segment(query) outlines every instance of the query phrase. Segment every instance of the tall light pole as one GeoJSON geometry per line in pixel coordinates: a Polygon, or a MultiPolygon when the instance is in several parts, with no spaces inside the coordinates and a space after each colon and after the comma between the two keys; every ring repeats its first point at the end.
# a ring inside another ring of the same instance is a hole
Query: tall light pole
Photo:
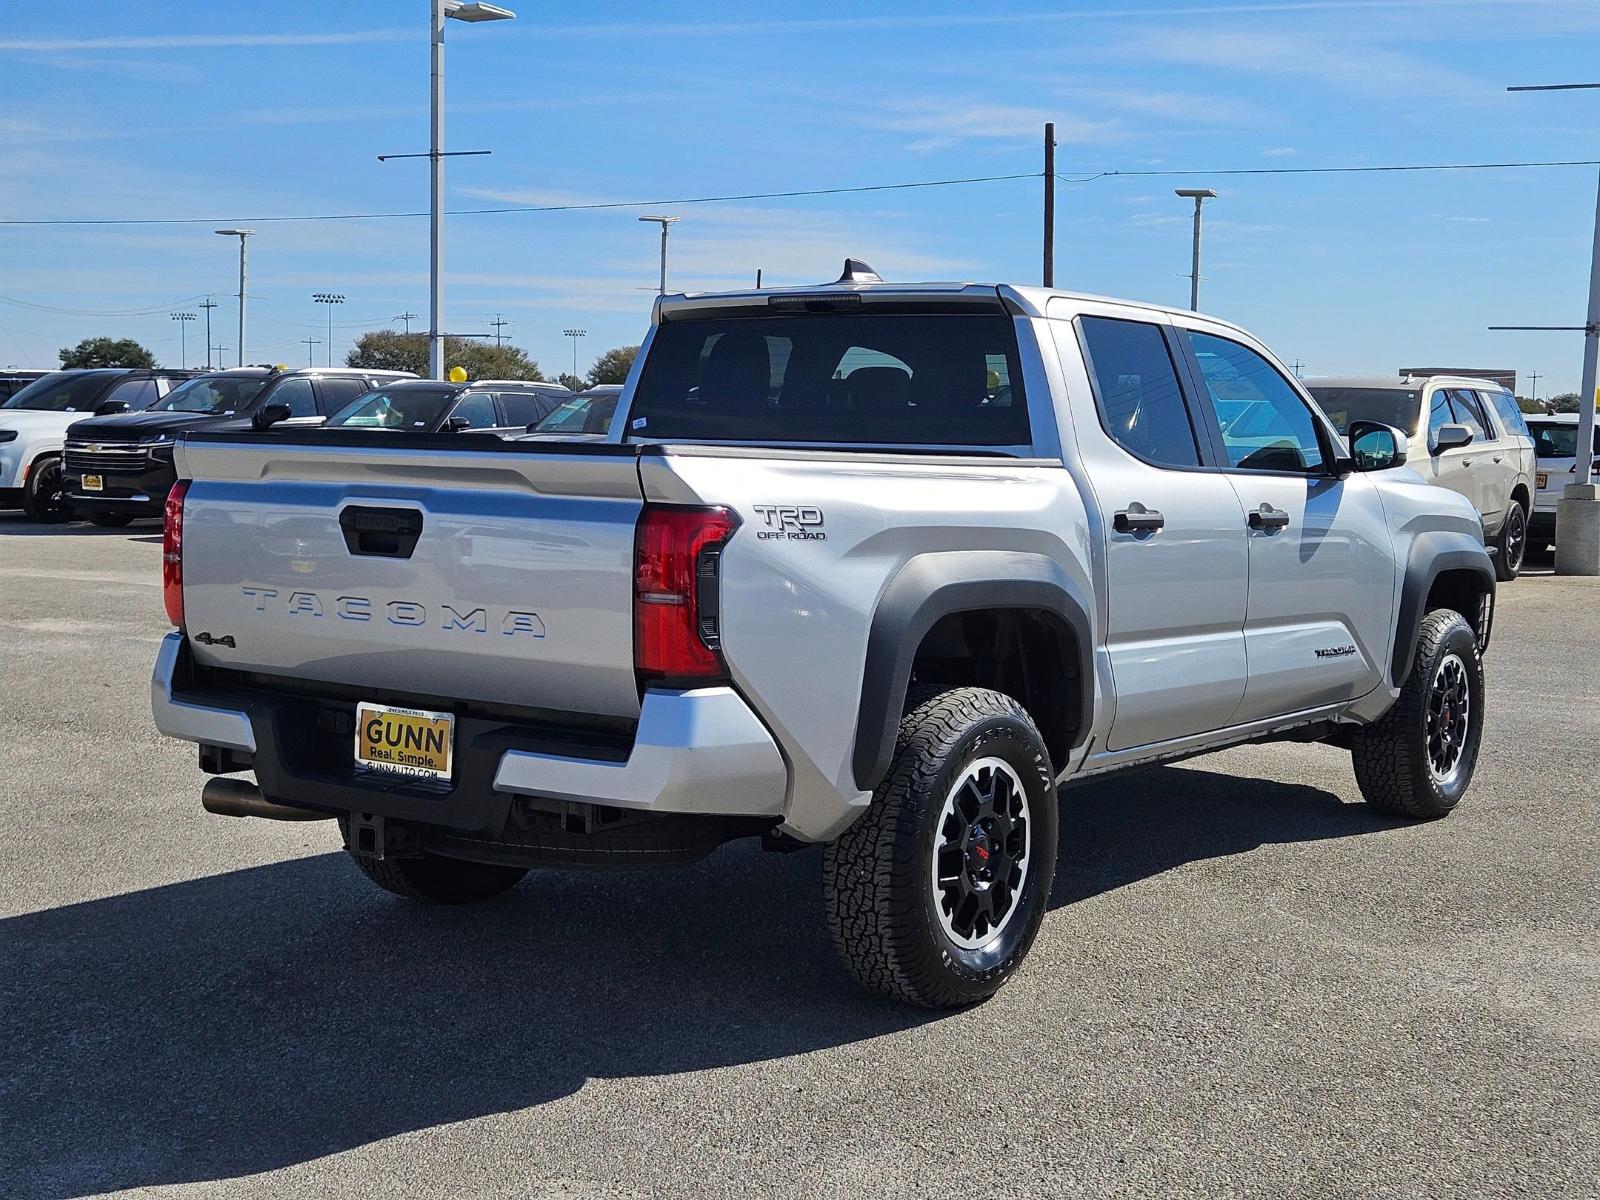
{"type": "Polygon", "coordinates": [[[1194,203],[1192,242],[1191,281],[1190,309],[1196,312],[1199,308],[1199,296],[1202,226],[1202,206],[1205,200],[1217,197],[1217,193],[1211,189],[1199,188],[1175,189],[1175,194],[1180,197],[1193,199],[1194,203]]]}
{"type": "Polygon", "coordinates": [[[332,335],[332,322],[333,306],[344,303],[346,297],[342,294],[321,292],[312,295],[314,302],[327,306],[327,365],[331,367],[332,335]]]}
{"type": "Polygon", "coordinates": [[[247,312],[247,239],[256,231],[249,229],[222,229],[214,231],[217,235],[238,237],[240,246],[239,269],[239,301],[237,365],[242,367],[245,361],[246,347],[247,312]]]}
{"type": "MultiPolygon", "coordinates": [[[[1597,395],[1597,368],[1600,364],[1600,184],[1598,184],[1592,246],[1588,301],[1584,326],[1585,341],[1579,399],[1579,422],[1574,481],[1566,486],[1557,508],[1555,569],[1557,574],[1600,576],[1600,487],[1593,482],[1593,448],[1597,395]]],[[[1600,83],[1514,86],[1507,91],[1559,91],[1600,89],[1600,83]]]]}
{"type": "MultiPolygon", "coordinates": [[[[586,330],[570,328],[563,330],[563,335],[572,339],[573,353],[573,360],[572,377],[575,384],[580,383],[577,371],[578,349],[578,340],[586,336],[586,330]]],[[[574,387],[575,391],[581,389],[574,387]]]]}
{"type": "Polygon", "coordinates": [[[647,215],[638,217],[639,222],[659,223],[661,227],[659,295],[666,295],[668,243],[668,235],[670,226],[682,218],[676,216],[647,215]]]}
{"type": "Polygon", "coordinates": [[[213,348],[211,341],[211,310],[218,307],[208,294],[205,301],[199,307],[205,311],[206,329],[206,366],[209,371],[212,365],[211,353],[213,348]]]}
{"type": "Polygon", "coordinates": [[[431,0],[430,183],[430,267],[429,374],[434,379],[444,379],[444,334],[442,318],[444,151],[444,44],[446,19],[455,19],[473,23],[515,18],[513,11],[488,3],[462,3],[458,0],[431,0]]]}
{"type": "Polygon", "coordinates": [[[196,320],[196,314],[192,312],[173,312],[168,315],[172,321],[179,323],[180,331],[180,367],[186,367],[186,323],[196,320]]]}

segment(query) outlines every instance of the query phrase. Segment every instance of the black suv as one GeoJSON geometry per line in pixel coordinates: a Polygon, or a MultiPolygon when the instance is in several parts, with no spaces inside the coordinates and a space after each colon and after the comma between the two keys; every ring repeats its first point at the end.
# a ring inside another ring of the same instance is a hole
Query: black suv
{"type": "Polygon", "coordinates": [[[233,431],[252,429],[267,407],[282,405],[289,415],[275,414],[286,425],[317,425],[376,386],[409,377],[406,373],[348,368],[288,368],[247,367],[198,375],[143,412],[81,419],[67,429],[63,469],[64,496],[75,512],[102,526],[124,525],[137,517],[161,517],[167,494],[176,478],[172,447],[181,433],[198,430],[233,431]]]}
{"type": "Polygon", "coordinates": [[[379,387],[330,417],[325,428],[388,430],[428,433],[463,431],[521,434],[573,395],[564,386],[532,381],[488,380],[460,383],[429,380],[406,380],[379,387]]]}

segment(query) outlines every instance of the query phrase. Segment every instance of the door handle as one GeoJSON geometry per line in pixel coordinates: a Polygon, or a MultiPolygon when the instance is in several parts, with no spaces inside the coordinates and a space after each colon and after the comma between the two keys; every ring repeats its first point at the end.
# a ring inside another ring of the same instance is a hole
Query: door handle
{"type": "Polygon", "coordinates": [[[1144,509],[1142,505],[1136,504],[1127,509],[1117,511],[1114,515],[1113,528],[1117,533],[1130,533],[1153,532],[1164,527],[1164,515],[1158,511],[1144,509]]]}
{"type": "Polygon", "coordinates": [[[1263,503],[1259,509],[1250,511],[1248,515],[1248,526],[1254,530],[1267,530],[1288,527],[1291,518],[1287,511],[1275,509],[1269,503],[1263,503]]]}

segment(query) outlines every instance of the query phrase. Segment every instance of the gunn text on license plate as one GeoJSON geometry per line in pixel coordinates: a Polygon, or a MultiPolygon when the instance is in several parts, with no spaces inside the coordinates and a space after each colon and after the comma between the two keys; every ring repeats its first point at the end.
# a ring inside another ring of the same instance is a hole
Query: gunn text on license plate
{"type": "Polygon", "coordinates": [[[367,768],[408,776],[450,780],[453,767],[453,714],[360,702],[357,708],[355,756],[358,764],[367,768]]]}
{"type": "Polygon", "coordinates": [[[85,491],[103,491],[103,478],[99,475],[90,474],[82,476],[82,485],[85,491]]]}

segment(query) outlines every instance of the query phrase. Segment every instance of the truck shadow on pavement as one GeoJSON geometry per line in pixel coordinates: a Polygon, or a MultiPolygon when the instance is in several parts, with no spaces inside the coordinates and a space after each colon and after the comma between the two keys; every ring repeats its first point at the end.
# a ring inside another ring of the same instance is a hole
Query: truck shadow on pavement
{"type": "MultiPolygon", "coordinates": [[[[122,1188],[226,1179],[293,1165],[401,1133],[538,1105],[572,1094],[591,1078],[626,1079],[770,1060],[882,1036],[939,1018],[860,996],[837,965],[822,922],[815,852],[778,856],[733,846],[690,868],[647,873],[536,873],[505,899],[455,910],[418,906],[376,892],[337,851],[0,920],[0,1045],[0,1178],[7,1197],[68,1197],[122,1188]]],[[[1383,827],[1320,790],[1170,768],[1068,792],[1055,904],[1067,903],[1194,860],[1241,852],[1267,842],[1341,837],[1383,827]]],[[[337,836],[319,824],[310,839],[337,836]]]]}

